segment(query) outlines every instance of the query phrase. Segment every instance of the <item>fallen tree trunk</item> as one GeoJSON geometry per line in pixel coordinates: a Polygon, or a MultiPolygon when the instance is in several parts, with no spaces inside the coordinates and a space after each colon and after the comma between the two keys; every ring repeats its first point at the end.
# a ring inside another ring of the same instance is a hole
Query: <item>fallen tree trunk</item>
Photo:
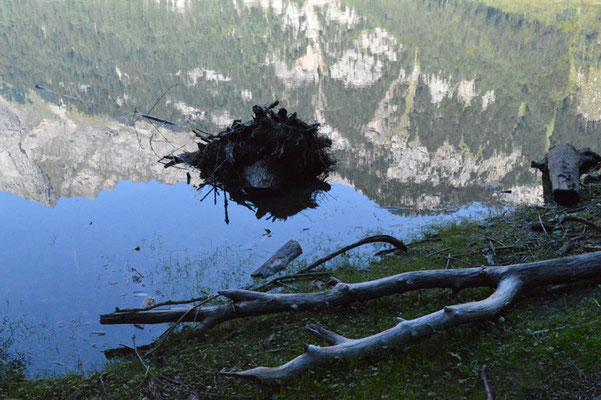
{"type": "Polygon", "coordinates": [[[580,175],[599,164],[601,157],[587,148],[578,151],[571,144],[562,144],[550,148],[545,158],[542,162],[532,162],[531,167],[541,170],[543,174],[543,185],[544,195],[546,200],[551,198],[558,204],[566,206],[572,206],[580,201],[580,175]]]}
{"type": "Polygon", "coordinates": [[[200,329],[209,329],[221,323],[235,319],[282,312],[293,312],[315,310],[383,297],[422,289],[441,288],[450,288],[456,291],[467,288],[487,286],[496,287],[502,279],[511,274],[518,274],[527,285],[534,286],[565,283],[571,281],[601,277],[601,251],[582,255],[501,267],[481,267],[451,270],[429,270],[408,272],[372,281],[351,284],[339,283],[330,290],[312,293],[281,294],[265,293],[241,289],[223,290],[218,293],[232,300],[233,304],[203,307],[184,307],[165,310],[153,310],[133,312],[116,312],[100,316],[100,324],[148,324],[172,322],[198,322],[200,329]]]}
{"type": "MultiPolygon", "coordinates": [[[[303,354],[278,367],[259,367],[239,372],[222,372],[221,375],[255,380],[265,384],[278,384],[287,379],[305,372],[319,365],[337,360],[357,359],[385,351],[394,346],[398,347],[411,341],[426,337],[442,329],[489,318],[496,315],[515,300],[524,289],[553,283],[571,281],[578,279],[600,278],[601,274],[601,252],[576,256],[504,267],[490,268],[483,267],[468,270],[472,272],[480,271],[482,283],[494,284],[496,288],[492,295],[484,300],[444,307],[443,309],[412,320],[404,320],[392,328],[368,337],[357,339],[350,339],[316,326],[308,325],[306,328],[317,337],[326,341],[330,346],[323,347],[311,345],[307,345],[303,354]]],[[[423,271],[432,273],[422,283],[430,281],[426,286],[432,285],[437,278],[444,281],[445,286],[461,286],[479,280],[474,276],[457,275],[443,278],[445,270],[423,271]]],[[[242,296],[241,301],[247,301],[250,297],[242,296]]]]}

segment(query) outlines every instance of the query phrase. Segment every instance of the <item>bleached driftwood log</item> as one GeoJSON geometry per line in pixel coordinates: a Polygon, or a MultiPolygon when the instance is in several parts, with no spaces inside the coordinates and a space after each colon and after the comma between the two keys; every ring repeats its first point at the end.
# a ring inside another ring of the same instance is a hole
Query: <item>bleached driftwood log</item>
{"type": "Polygon", "coordinates": [[[147,324],[171,322],[198,322],[201,328],[209,329],[219,324],[230,320],[274,313],[315,310],[383,297],[422,289],[439,288],[450,288],[456,291],[467,288],[488,286],[496,287],[503,278],[514,273],[526,278],[525,282],[532,286],[565,283],[571,281],[601,277],[601,251],[577,256],[501,267],[482,267],[452,270],[450,269],[413,271],[371,281],[351,284],[339,283],[330,290],[312,293],[276,294],[251,291],[242,289],[224,290],[218,293],[232,300],[233,304],[202,307],[183,307],[164,310],[157,309],[133,312],[117,312],[101,315],[99,320],[103,324],[147,324]]]}
{"type": "Polygon", "coordinates": [[[547,154],[542,162],[532,162],[531,167],[541,170],[543,174],[543,188],[545,192],[545,199],[552,199],[558,204],[568,206],[576,204],[580,199],[580,176],[596,165],[601,161],[601,156],[593,152],[588,147],[579,151],[569,144],[560,144],[549,149],[547,154]]]}
{"type": "Polygon", "coordinates": [[[278,367],[260,367],[240,372],[223,372],[222,375],[231,376],[256,380],[266,384],[278,384],[284,380],[304,372],[318,365],[328,362],[338,360],[357,359],[365,356],[383,351],[393,346],[399,346],[413,340],[430,335],[436,331],[458,325],[494,316],[511,303],[524,283],[515,275],[511,275],[499,282],[496,291],[485,300],[452,306],[416,319],[404,321],[392,328],[374,335],[359,339],[349,339],[335,333],[313,325],[307,325],[306,329],[317,337],[326,341],[331,346],[323,347],[312,345],[307,345],[303,354],[285,364],[278,367]]]}
{"type": "MultiPolygon", "coordinates": [[[[492,295],[483,300],[469,303],[447,306],[440,310],[413,320],[404,320],[394,327],[371,336],[358,339],[350,339],[311,324],[306,327],[310,332],[331,345],[324,347],[307,345],[304,353],[285,364],[277,367],[261,367],[239,372],[223,372],[222,375],[254,380],[267,384],[278,384],[282,381],[307,371],[319,365],[336,360],[356,359],[382,352],[391,347],[397,347],[414,340],[428,336],[440,330],[494,316],[514,301],[523,289],[555,283],[584,279],[601,278],[601,251],[577,256],[503,267],[485,267],[451,271],[457,273],[466,271],[468,275],[458,274],[445,275],[446,270],[428,271],[419,271],[430,273],[420,276],[413,276],[421,287],[463,287],[474,284],[479,281],[481,285],[488,285],[497,287],[492,295]]],[[[230,297],[237,301],[249,301],[251,297],[242,293],[240,298],[230,293],[230,297]]],[[[377,280],[365,284],[378,285],[383,280],[377,280]]],[[[407,274],[397,275],[397,282],[403,281],[402,276],[407,274]]]]}

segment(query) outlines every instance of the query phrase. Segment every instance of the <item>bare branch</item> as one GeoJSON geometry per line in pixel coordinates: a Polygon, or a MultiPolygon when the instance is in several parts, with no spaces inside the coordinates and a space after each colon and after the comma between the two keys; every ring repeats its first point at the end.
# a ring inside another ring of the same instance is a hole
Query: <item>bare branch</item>
{"type": "Polygon", "coordinates": [[[594,229],[599,232],[601,232],[601,226],[598,225],[590,221],[583,218],[568,215],[568,216],[563,217],[563,221],[569,221],[578,222],[588,226],[594,229]]]}
{"type": "MultiPolygon", "coordinates": [[[[226,372],[221,375],[260,381],[265,384],[278,384],[284,380],[305,372],[314,367],[336,360],[356,359],[383,352],[392,347],[399,347],[411,341],[426,337],[439,330],[492,317],[497,314],[513,301],[522,287],[522,281],[517,275],[513,274],[502,279],[493,294],[484,300],[447,307],[443,309],[416,319],[403,321],[392,328],[368,337],[352,340],[347,339],[337,340],[338,344],[326,347],[308,345],[303,354],[283,365],[276,367],[261,367],[239,372],[226,372]]],[[[319,332],[318,337],[330,337],[331,332],[324,333],[319,332]]]]}
{"type": "Polygon", "coordinates": [[[373,243],[382,242],[388,243],[394,246],[397,250],[405,252],[408,250],[407,246],[401,241],[391,236],[387,235],[375,235],[363,239],[345,247],[327,256],[320,259],[308,266],[300,270],[299,273],[304,273],[312,270],[318,266],[324,263],[337,256],[357,247],[361,246],[365,244],[373,243]]]}
{"type": "Polygon", "coordinates": [[[483,365],[480,371],[480,374],[483,381],[484,386],[487,396],[487,400],[493,400],[492,392],[488,383],[488,381],[486,375],[486,365],[483,365]]]}
{"type": "Polygon", "coordinates": [[[351,340],[344,337],[333,332],[313,324],[307,324],[305,327],[306,330],[318,338],[325,340],[328,344],[332,345],[336,345],[351,341],[351,340]]]}
{"type": "Polygon", "coordinates": [[[215,306],[175,308],[166,310],[153,310],[138,312],[116,312],[100,316],[101,324],[114,324],[182,322],[198,322],[201,328],[209,329],[216,325],[229,320],[282,312],[291,312],[315,310],[383,297],[422,289],[441,288],[450,288],[456,291],[467,288],[484,286],[495,287],[502,279],[511,274],[519,274],[529,286],[537,286],[566,283],[571,281],[598,278],[601,274],[601,252],[594,252],[580,255],[501,267],[483,267],[460,269],[412,271],[372,281],[351,284],[337,283],[332,289],[321,292],[311,293],[278,294],[264,293],[238,289],[234,290],[225,290],[220,293],[235,301],[231,304],[215,306]]]}

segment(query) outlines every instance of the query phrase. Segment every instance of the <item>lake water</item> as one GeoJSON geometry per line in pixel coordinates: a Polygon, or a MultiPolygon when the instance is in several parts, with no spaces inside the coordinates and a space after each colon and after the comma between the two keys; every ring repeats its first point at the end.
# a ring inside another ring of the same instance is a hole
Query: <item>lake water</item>
{"type": "MultiPolygon", "coordinates": [[[[26,354],[32,374],[87,370],[103,362],[102,350],[124,344],[151,342],[166,326],[100,326],[97,317],[118,307],[138,307],[149,294],[160,300],[194,297],[225,287],[235,287],[249,282],[249,274],[290,238],[298,240],[305,251],[296,264],[309,262],[371,233],[386,233],[405,240],[417,235],[427,225],[464,217],[480,217],[507,205],[542,202],[539,178],[529,167],[530,160],[539,159],[551,145],[562,142],[601,151],[601,4],[597,1],[449,1],[398,0],[348,1],[227,0],[211,1],[57,1],[27,0],[0,3],[0,204],[3,212],[0,218],[0,340],[12,339],[11,351],[26,354]],[[222,193],[216,200],[186,183],[186,169],[164,168],[158,161],[162,156],[196,148],[191,126],[215,133],[236,119],[249,120],[252,104],[268,104],[276,100],[308,122],[321,122],[321,132],[331,137],[338,168],[329,178],[332,190],[318,194],[317,205],[284,220],[272,221],[230,201],[226,225],[222,193]],[[171,129],[135,119],[135,112],[146,112],[179,123],[183,128],[171,129]]],[[[364,265],[374,248],[364,248],[349,256],[358,266],[364,265]]]]}

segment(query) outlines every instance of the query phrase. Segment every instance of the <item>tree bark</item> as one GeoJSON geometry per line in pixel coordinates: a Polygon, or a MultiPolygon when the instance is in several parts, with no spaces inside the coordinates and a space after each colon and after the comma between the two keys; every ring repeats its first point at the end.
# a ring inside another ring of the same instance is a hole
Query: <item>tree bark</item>
{"type": "Polygon", "coordinates": [[[578,152],[572,145],[559,145],[550,149],[547,156],[547,162],[548,172],[551,183],[553,198],[557,204],[569,206],[578,203],[580,199],[579,191],[580,187],[579,177],[580,177],[579,167],[580,163],[580,157],[578,152]]]}
{"type": "MultiPolygon", "coordinates": [[[[306,326],[310,332],[330,345],[325,347],[307,345],[303,354],[280,366],[274,367],[259,367],[239,372],[223,372],[222,375],[254,380],[267,384],[279,384],[283,381],[323,364],[337,360],[359,359],[369,355],[381,353],[392,347],[398,347],[411,341],[426,337],[440,330],[492,317],[496,315],[513,302],[518,295],[525,289],[556,282],[573,281],[580,277],[597,278],[601,277],[601,252],[583,255],[497,268],[476,268],[469,271],[479,270],[485,281],[496,283],[496,288],[492,295],[483,300],[462,304],[447,306],[440,310],[412,320],[404,320],[392,328],[368,337],[357,339],[350,339],[316,326],[306,326]]],[[[461,285],[471,281],[467,276],[455,275],[453,279],[461,285]]],[[[429,272],[439,275],[443,270],[429,272]]]]}
{"type": "Polygon", "coordinates": [[[551,197],[558,204],[566,206],[572,206],[580,201],[580,175],[599,164],[601,157],[587,148],[578,151],[571,144],[561,144],[550,148],[543,162],[532,162],[531,167],[541,170],[543,174],[543,185],[545,202],[551,197]]]}

